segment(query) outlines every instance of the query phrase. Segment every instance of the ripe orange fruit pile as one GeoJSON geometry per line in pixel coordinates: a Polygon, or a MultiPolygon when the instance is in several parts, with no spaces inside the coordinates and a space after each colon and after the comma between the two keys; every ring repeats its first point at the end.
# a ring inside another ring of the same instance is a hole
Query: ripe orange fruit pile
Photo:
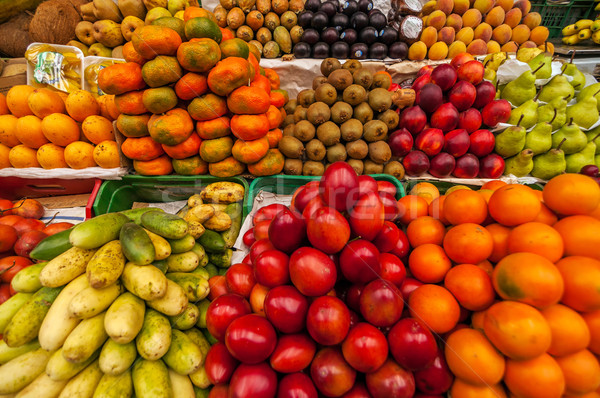
{"type": "Polygon", "coordinates": [[[448,366],[456,378],[450,391],[453,398],[470,397],[550,397],[573,396],[599,397],[600,388],[600,186],[589,177],[578,174],[564,174],[551,179],[540,192],[527,186],[494,181],[486,184],[478,191],[453,186],[444,196],[430,183],[419,183],[400,201],[401,221],[407,225],[407,237],[413,249],[408,259],[408,268],[419,286],[410,295],[408,304],[411,315],[422,320],[445,340],[445,356],[448,366]]]}
{"type": "Polygon", "coordinates": [[[259,66],[260,54],[243,40],[226,35],[217,25],[213,14],[205,10],[200,13],[195,12],[196,7],[189,7],[184,15],[186,42],[171,28],[151,25],[138,28],[124,50],[127,63],[112,65],[99,72],[98,85],[104,92],[115,95],[115,103],[118,110],[117,127],[126,138],[120,149],[133,162],[136,173],[144,175],[165,175],[173,172],[184,175],[210,174],[221,178],[243,174],[246,170],[257,176],[277,174],[283,170],[284,158],[277,148],[282,132],[279,127],[285,116],[286,91],[279,90],[279,78],[275,72],[259,66]]]}
{"type": "Polygon", "coordinates": [[[25,85],[18,85],[11,88],[6,95],[0,94],[0,168],[16,168],[41,167],[45,169],[66,168],[80,169],[90,167],[114,168],[120,166],[118,146],[115,141],[112,122],[118,115],[111,96],[105,96],[95,99],[88,91],[78,90],[68,94],[45,88],[36,88],[25,85]]]}

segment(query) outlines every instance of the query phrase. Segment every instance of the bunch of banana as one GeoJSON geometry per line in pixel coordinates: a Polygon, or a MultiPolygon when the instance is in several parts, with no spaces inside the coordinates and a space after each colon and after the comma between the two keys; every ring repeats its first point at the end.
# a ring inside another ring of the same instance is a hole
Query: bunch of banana
{"type": "Polygon", "coordinates": [[[224,215],[215,221],[221,232],[209,229],[211,217],[205,220],[203,232],[183,219],[154,208],[135,209],[101,215],[42,241],[31,256],[48,261],[24,269],[13,278],[12,286],[18,293],[0,306],[0,387],[0,396],[31,397],[173,397],[182,398],[207,397],[211,387],[203,363],[210,346],[216,341],[206,329],[206,313],[209,303],[209,278],[225,271],[231,256],[231,248],[241,228],[241,204],[244,188],[234,183],[216,183],[190,198],[190,209],[200,206],[197,201],[213,203],[218,208],[213,215],[221,212],[229,216],[229,229],[224,229],[224,215]]]}
{"type": "Polygon", "coordinates": [[[591,38],[595,44],[600,44],[600,19],[595,20],[587,19],[582,19],[573,24],[569,25],[562,29],[562,36],[563,34],[562,43],[569,45],[574,45],[591,38]]]}
{"type": "Polygon", "coordinates": [[[30,45],[25,53],[25,57],[30,65],[34,68],[34,81],[29,83],[37,87],[47,87],[49,86],[68,93],[74,91],[81,89],[82,57],[76,53],[62,50],[48,44],[30,45]]]}

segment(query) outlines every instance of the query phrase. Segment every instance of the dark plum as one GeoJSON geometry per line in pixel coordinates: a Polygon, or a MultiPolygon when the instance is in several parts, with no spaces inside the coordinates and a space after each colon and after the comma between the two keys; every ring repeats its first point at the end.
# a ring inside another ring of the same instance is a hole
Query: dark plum
{"type": "Polygon", "coordinates": [[[330,25],[341,31],[349,27],[349,17],[346,15],[342,13],[336,13],[332,19],[330,25]]]}
{"type": "Polygon", "coordinates": [[[358,6],[360,12],[367,13],[373,9],[373,4],[372,0],[360,0],[358,2],[358,6]]]}
{"type": "Polygon", "coordinates": [[[382,29],[379,33],[379,40],[383,43],[389,46],[396,42],[398,37],[398,33],[397,32],[393,27],[387,26],[386,27],[382,29]]]}
{"type": "Polygon", "coordinates": [[[324,59],[329,57],[329,46],[327,43],[321,42],[317,42],[313,47],[313,58],[320,59],[324,59]]]}
{"type": "Polygon", "coordinates": [[[367,14],[364,13],[359,11],[352,15],[350,19],[350,24],[352,28],[358,31],[362,30],[363,29],[368,26],[369,20],[367,14]]]}
{"type": "Polygon", "coordinates": [[[358,36],[357,32],[353,29],[345,29],[340,35],[340,39],[350,45],[354,44],[357,40],[358,36]]]}
{"type": "Polygon", "coordinates": [[[358,39],[359,42],[366,43],[367,45],[371,45],[377,41],[378,34],[376,29],[370,26],[366,27],[359,32],[358,39]]]}
{"type": "Polygon", "coordinates": [[[347,43],[342,41],[338,41],[331,46],[331,56],[335,58],[342,59],[347,59],[349,55],[350,47],[347,43]]]}
{"type": "Polygon", "coordinates": [[[388,50],[388,54],[390,58],[397,59],[406,59],[408,52],[408,47],[406,43],[402,42],[396,42],[392,44],[391,44],[388,50]]]}
{"type": "Polygon", "coordinates": [[[321,40],[326,43],[330,45],[338,41],[339,39],[339,33],[337,29],[333,27],[327,27],[321,34],[321,40]]]}
{"type": "Polygon", "coordinates": [[[310,45],[314,45],[320,40],[320,36],[318,32],[314,29],[305,29],[302,36],[302,41],[307,43],[310,45]]]}
{"type": "Polygon", "coordinates": [[[350,58],[353,59],[366,59],[368,56],[368,45],[364,43],[356,43],[351,46],[350,51],[350,58]]]}
{"type": "Polygon", "coordinates": [[[346,15],[350,17],[355,14],[358,10],[358,2],[357,2],[353,0],[348,0],[350,1],[345,1],[342,5],[342,12],[346,15]]]}
{"type": "Polygon", "coordinates": [[[298,17],[298,25],[304,28],[310,27],[314,15],[312,11],[304,10],[298,17]]]}
{"type": "Polygon", "coordinates": [[[369,25],[373,27],[378,31],[381,30],[387,26],[387,19],[384,14],[380,12],[372,13],[369,17],[369,25]]]}
{"type": "Polygon", "coordinates": [[[369,58],[374,59],[383,59],[387,56],[388,52],[388,48],[385,44],[381,43],[373,43],[369,49],[369,58]]]}
{"type": "Polygon", "coordinates": [[[308,43],[302,42],[295,44],[293,51],[296,58],[309,58],[311,55],[311,47],[308,43]]]}
{"type": "Polygon", "coordinates": [[[319,12],[314,13],[311,23],[312,28],[313,28],[320,32],[321,31],[328,26],[328,22],[329,18],[327,14],[326,13],[322,11],[317,11],[319,12]]]}
{"type": "Polygon", "coordinates": [[[337,11],[337,9],[336,5],[331,2],[328,1],[321,4],[319,11],[321,11],[327,14],[328,18],[332,18],[334,16],[337,11]]]}
{"type": "Polygon", "coordinates": [[[319,0],[306,0],[304,7],[305,10],[310,10],[308,11],[314,12],[318,11],[320,6],[321,6],[321,1],[319,0]]]}

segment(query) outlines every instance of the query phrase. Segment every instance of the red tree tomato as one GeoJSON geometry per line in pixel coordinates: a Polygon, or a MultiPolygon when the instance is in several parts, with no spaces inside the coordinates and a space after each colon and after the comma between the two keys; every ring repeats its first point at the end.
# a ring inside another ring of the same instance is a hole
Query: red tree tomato
{"type": "Polygon", "coordinates": [[[342,398],[372,398],[365,385],[364,382],[357,381],[350,391],[349,391],[345,394],[340,397],[342,398]]]}
{"type": "Polygon", "coordinates": [[[254,261],[254,272],[257,282],[265,286],[270,288],[282,285],[288,283],[290,278],[289,273],[289,259],[288,255],[281,251],[277,250],[266,250],[256,257],[254,261]]]}
{"type": "Polygon", "coordinates": [[[398,398],[412,398],[415,392],[415,381],[412,373],[404,369],[393,360],[389,358],[377,371],[366,375],[366,381],[367,387],[373,398],[387,398],[391,397],[398,398]]]}
{"type": "Polygon", "coordinates": [[[228,398],[229,394],[229,385],[227,384],[217,384],[212,387],[209,393],[208,398],[228,398]]]}
{"type": "Polygon", "coordinates": [[[17,232],[12,226],[4,225],[0,224],[0,252],[5,252],[12,249],[14,245],[18,238],[17,232]]]}
{"type": "Polygon", "coordinates": [[[253,217],[253,225],[255,225],[259,222],[264,221],[269,221],[273,219],[279,212],[286,208],[286,206],[281,204],[277,204],[275,203],[259,208],[253,217]]]}
{"type": "Polygon", "coordinates": [[[374,239],[372,243],[377,247],[380,252],[391,252],[396,246],[397,242],[400,237],[400,230],[395,224],[390,221],[385,221],[383,226],[380,231],[374,239]]]}
{"type": "Polygon", "coordinates": [[[38,219],[30,218],[25,218],[13,225],[19,236],[20,236],[26,232],[32,230],[42,231],[46,227],[44,223],[38,219]]]}
{"type": "Polygon", "coordinates": [[[267,292],[270,290],[266,287],[257,283],[256,283],[253,288],[251,292],[249,300],[252,310],[252,312],[260,315],[265,316],[264,307],[264,303],[267,292]]]}
{"type": "Polygon", "coordinates": [[[308,203],[305,207],[302,213],[302,215],[305,220],[309,220],[318,209],[322,208],[327,206],[321,196],[316,196],[308,202],[308,203]]]}
{"type": "Polygon", "coordinates": [[[410,245],[407,237],[405,233],[401,230],[400,231],[400,235],[395,247],[394,248],[391,252],[393,254],[397,256],[402,259],[403,258],[407,256],[410,250],[410,245]]]}
{"type": "Polygon", "coordinates": [[[0,259],[0,281],[10,284],[13,278],[18,272],[24,268],[33,264],[28,258],[20,256],[8,256],[0,259]]]}
{"type": "Polygon", "coordinates": [[[378,195],[380,198],[384,208],[384,212],[385,216],[384,217],[386,221],[395,221],[399,214],[400,210],[399,205],[394,195],[383,191],[379,191],[378,195]]]}
{"type": "Polygon", "coordinates": [[[230,354],[225,344],[220,342],[218,342],[210,347],[205,360],[204,366],[209,380],[212,384],[227,383],[230,379],[239,362],[230,354]]]}
{"type": "Polygon", "coordinates": [[[340,268],[343,275],[347,280],[353,283],[366,283],[375,279],[379,276],[380,272],[379,252],[375,246],[369,241],[362,239],[357,239],[347,244],[340,254],[340,268]]]}
{"type": "Polygon", "coordinates": [[[230,265],[230,267],[225,275],[227,288],[229,292],[241,295],[246,298],[249,298],[252,290],[256,282],[252,266],[242,263],[230,265]]]}
{"type": "Polygon", "coordinates": [[[54,223],[49,225],[45,227],[42,231],[43,232],[50,236],[59,232],[72,228],[75,224],[68,222],[57,222],[59,223],[54,223]]]}
{"type": "Polygon", "coordinates": [[[308,367],[312,361],[316,352],[316,343],[307,334],[287,334],[280,336],[276,346],[270,358],[270,363],[273,369],[282,373],[290,373],[299,372],[308,367]]]}
{"type": "Polygon", "coordinates": [[[25,218],[20,216],[11,214],[9,215],[5,215],[1,217],[0,218],[0,224],[5,225],[14,226],[18,222],[22,221],[25,218]]]}
{"type": "Polygon", "coordinates": [[[302,217],[301,213],[285,208],[274,217],[269,228],[268,236],[275,248],[286,253],[291,253],[302,245],[306,238],[306,225],[305,221],[302,217]]]}
{"type": "Polygon", "coordinates": [[[438,351],[436,340],[430,330],[421,322],[414,318],[404,318],[397,322],[391,329],[388,334],[388,340],[391,354],[398,364],[407,369],[412,371],[422,369],[431,364],[437,355],[438,351]]]}
{"type": "Polygon", "coordinates": [[[368,323],[362,322],[355,325],[349,332],[342,344],[342,352],[345,359],[353,368],[360,372],[369,373],[377,370],[386,361],[388,354],[388,343],[385,336],[380,330],[368,323]]]}
{"type": "Polygon", "coordinates": [[[262,240],[257,240],[250,248],[250,258],[252,262],[253,263],[260,254],[265,251],[275,249],[270,240],[266,239],[260,239],[262,240]]]}
{"type": "Polygon", "coordinates": [[[253,245],[254,242],[256,242],[256,239],[254,235],[254,228],[250,228],[249,230],[244,233],[243,238],[243,242],[245,245],[249,247],[253,245]]]}
{"type": "Polygon", "coordinates": [[[350,237],[350,226],[347,220],[336,210],[330,207],[324,207],[317,210],[312,217],[308,219],[307,226],[307,235],[310,242],[314,247],[328,254],[333,254],[338,252],[343,249],[350,237]]]}
{"type": "Polygon", "coordinates": [[[385,216],[383,205],[377,193],[373,192],[367,192],[361,196],[350,211],[349,222],[353,233],[357,236],[370,241],[374,239],[383,227],[385,216]]]}
{"type": "Polygon", "coordinates": [[[347,291],[345,300],[348,307],[356,311],[360,311],[360,296],[365,285],[363,284],[354,284],[349,287],[347,291]]]}
{"type": "Polygon", "coordinates": [[[269,238],[268,233],[269,227],[272,221],[273,220],[263,220],[265,221],[260,221],[254,225],[253,229],[253,233],[256,240],[265,240],[269,238]]]}
{"type": "Polygon", "coordinates": [[[263,317],[256,314],[248,314],[235,319],[230,324],[227,329],[225,336],[225,343],[231,354],[237,359],[246,364],[256,364],[265,360],[270,356],[274,349],[276,344],[277,338],[275,330],[269,321],[263,317]]]}
{"type": "Polygon", "coordinates": [[[406,277],[400,288],[403,298],[404,302],[408,302],[410,294],[420,286],[424,284],[423,283],[414,278],[406,277]]]}
{"type": "Polygon", "coordinates": [[[248,301],[238,294],[224,294],[212,301],[208,307],[206,316],[207,328],[211,335],[220,341],[224,341],[225,335],[227,328],[233,320],[240,317],[251,313],[251,309],[248,301]]]}
{"type": "Polygon", "coordinates": [[[346,163],[340,161],[334,163],[329,166],[321,178],[320,185],[322,197],[327,205],[334,208],[339,211],[345,211],[353,207],[358,198],[359,189],[358,176],[352,167],[346,163]]]}
{"type": "Polygon", "coordinates": [[[372,176],[368,175],[360,175],[359,177],[358,175],[359,191],[359,197],[364,194],[368,192],[373,192],[377,193],[378,191],[378,187],[377,182],[372,176]]]}
{"type": "Polygon", "coordinates": [[[406,278],[406,269],[404,265],[400,259],[396,256],[390,253],[381,253],[380,258],[380,263],[381,269],[380,274],[381,278],[391,282],[395,285],[400,288],[404,282],[406,278]]]}
{"type": "Polygon", "coordinates": [[[214,300],[218,297],[225,294],[229,293],[226,282],[226,277],[223,275],[215,275],[209,279],[209,284],[210,292],[208,297],[210,300],[214,300]]]}
{"type": "Polygon", "coordinates": [[[362,292],[360,299],[360,312],[367,321],[373,325],[381,327],[385,327],[390,326],[397,322],[401,317],[404,304],[401,291],[392,283],[381,279],[377,279],[366,285],[362,292]]]}
{"type": "Polygon", "coordinates": [[[6,301],[11,297],[10,288],[10,284],[4,283],[0,283],[0,304],[4,303],[6,301]]]}
{"type": "Polygon", "coordinates": [[[14,206],[11,200],[5,199],[1,198],[3,199],[0,199],[0,215],[10,215],[12,214],[12,210],[10,210],[14,208],[14,206]]]}
{"type": "Polygon", "coordinates": [[[377,181],[378,189],[379,192],[386,192],[390,194],[395,197],[397,192],[395,185],[388,181],[377,181]]]}
{"type": "Polygon", "coordinates": [[[277,390],[277,376],[267,363],[261,363],[257,364],[240,364],[231,377],[229,388],[229,398],[274,398],[277,390]]]}
{"type": "Polygon", "coordinates": [[[432,363],[427,368],[414,372],[414,375],[417,388],[422,392],[430,394],[443,394],[450,389],[454,379],[453,375],[449,369],[445,360],[443,350],[438,350],[438,353],[432,363]]]}
{"type": "Polygon", "coordinates": [[[290,208],[302,214],[307,205],[314,197],[318,196],[320,192],[319,181],[312,181],[300,187],[294,192],[291,203],[290,208]]]}
{"type": "Polygon", "coordinates": [[[329,296],[323,296],[315,299],[309,307],[306,319],[306,328],[313,339],[318,343],[322,345],[334,345],[342,342],[348,333],[350,326],[350,314],[348,309],[344,303],[338,298],[329,296]]]}
{"type": "Polygon", "coordinates": [[[303,373],[293,373],[286,375],[280,380],[277,394],[277,398],[317,398],[318,394],[314,385],[309,376],[303,373]]]}
{"type": "Polygon", "coordinates": [[[308,309],[308,301],[295,287],[286,285],[273,288],[266,294],[264,302],[264,310],[266,316],[276,329],[283,333],[297,333],[304,329],[306,320],[306,316],[308,309]]]}
{"type": "Polygon", "coordinates": [[[29,258],[30,253],[41,241],[45,239],[48,235],[41,231],[35,230],[30,230],[22,234],[15,243],[14,248],[15,253],[20,256],[29,258]]]}
{"type": "Polygon", "coordinates": [[[334,397],[341,396],[350,390],[354,384],[356,377],[356,371],[345,361],[339,348],[325,347],[318,351],[310,367],[310,374],[313,381],[318,390],[325,396],[334,397]]]}
{"type": "Polygon", "coordinates": [[[334,287],[337,277],[337,270],[334,262],[327,255],[320,251],[310,247],[302,247],[297,250],[291,255],[289,264],[290,278],[293,284],[302,294],[312,297],[321,296],[327,293],[334,287]]]}

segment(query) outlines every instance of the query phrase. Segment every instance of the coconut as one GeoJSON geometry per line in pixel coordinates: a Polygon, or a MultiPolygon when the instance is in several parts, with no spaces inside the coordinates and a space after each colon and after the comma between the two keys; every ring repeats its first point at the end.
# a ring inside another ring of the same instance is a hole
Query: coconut
{"type": "Polygon", "coordinates": [[[50,0],[43,3],[38,7],[30,24],[29,29],[32,39],[37,42],[59,44],[65,44],[69,41],[75,38],[75,28],[77,24],[81,19],[78,11],[69,0],[50,0]]]}
{"type": "Polygon", "coordinates": [[[29,32],[29,24],[33,17],[26,13],[22,13],[15,16],[7,22],[0,25],[0,52],[11,57],[19,58],[24,56],[27,46],[33,42],[29,32]]]}

